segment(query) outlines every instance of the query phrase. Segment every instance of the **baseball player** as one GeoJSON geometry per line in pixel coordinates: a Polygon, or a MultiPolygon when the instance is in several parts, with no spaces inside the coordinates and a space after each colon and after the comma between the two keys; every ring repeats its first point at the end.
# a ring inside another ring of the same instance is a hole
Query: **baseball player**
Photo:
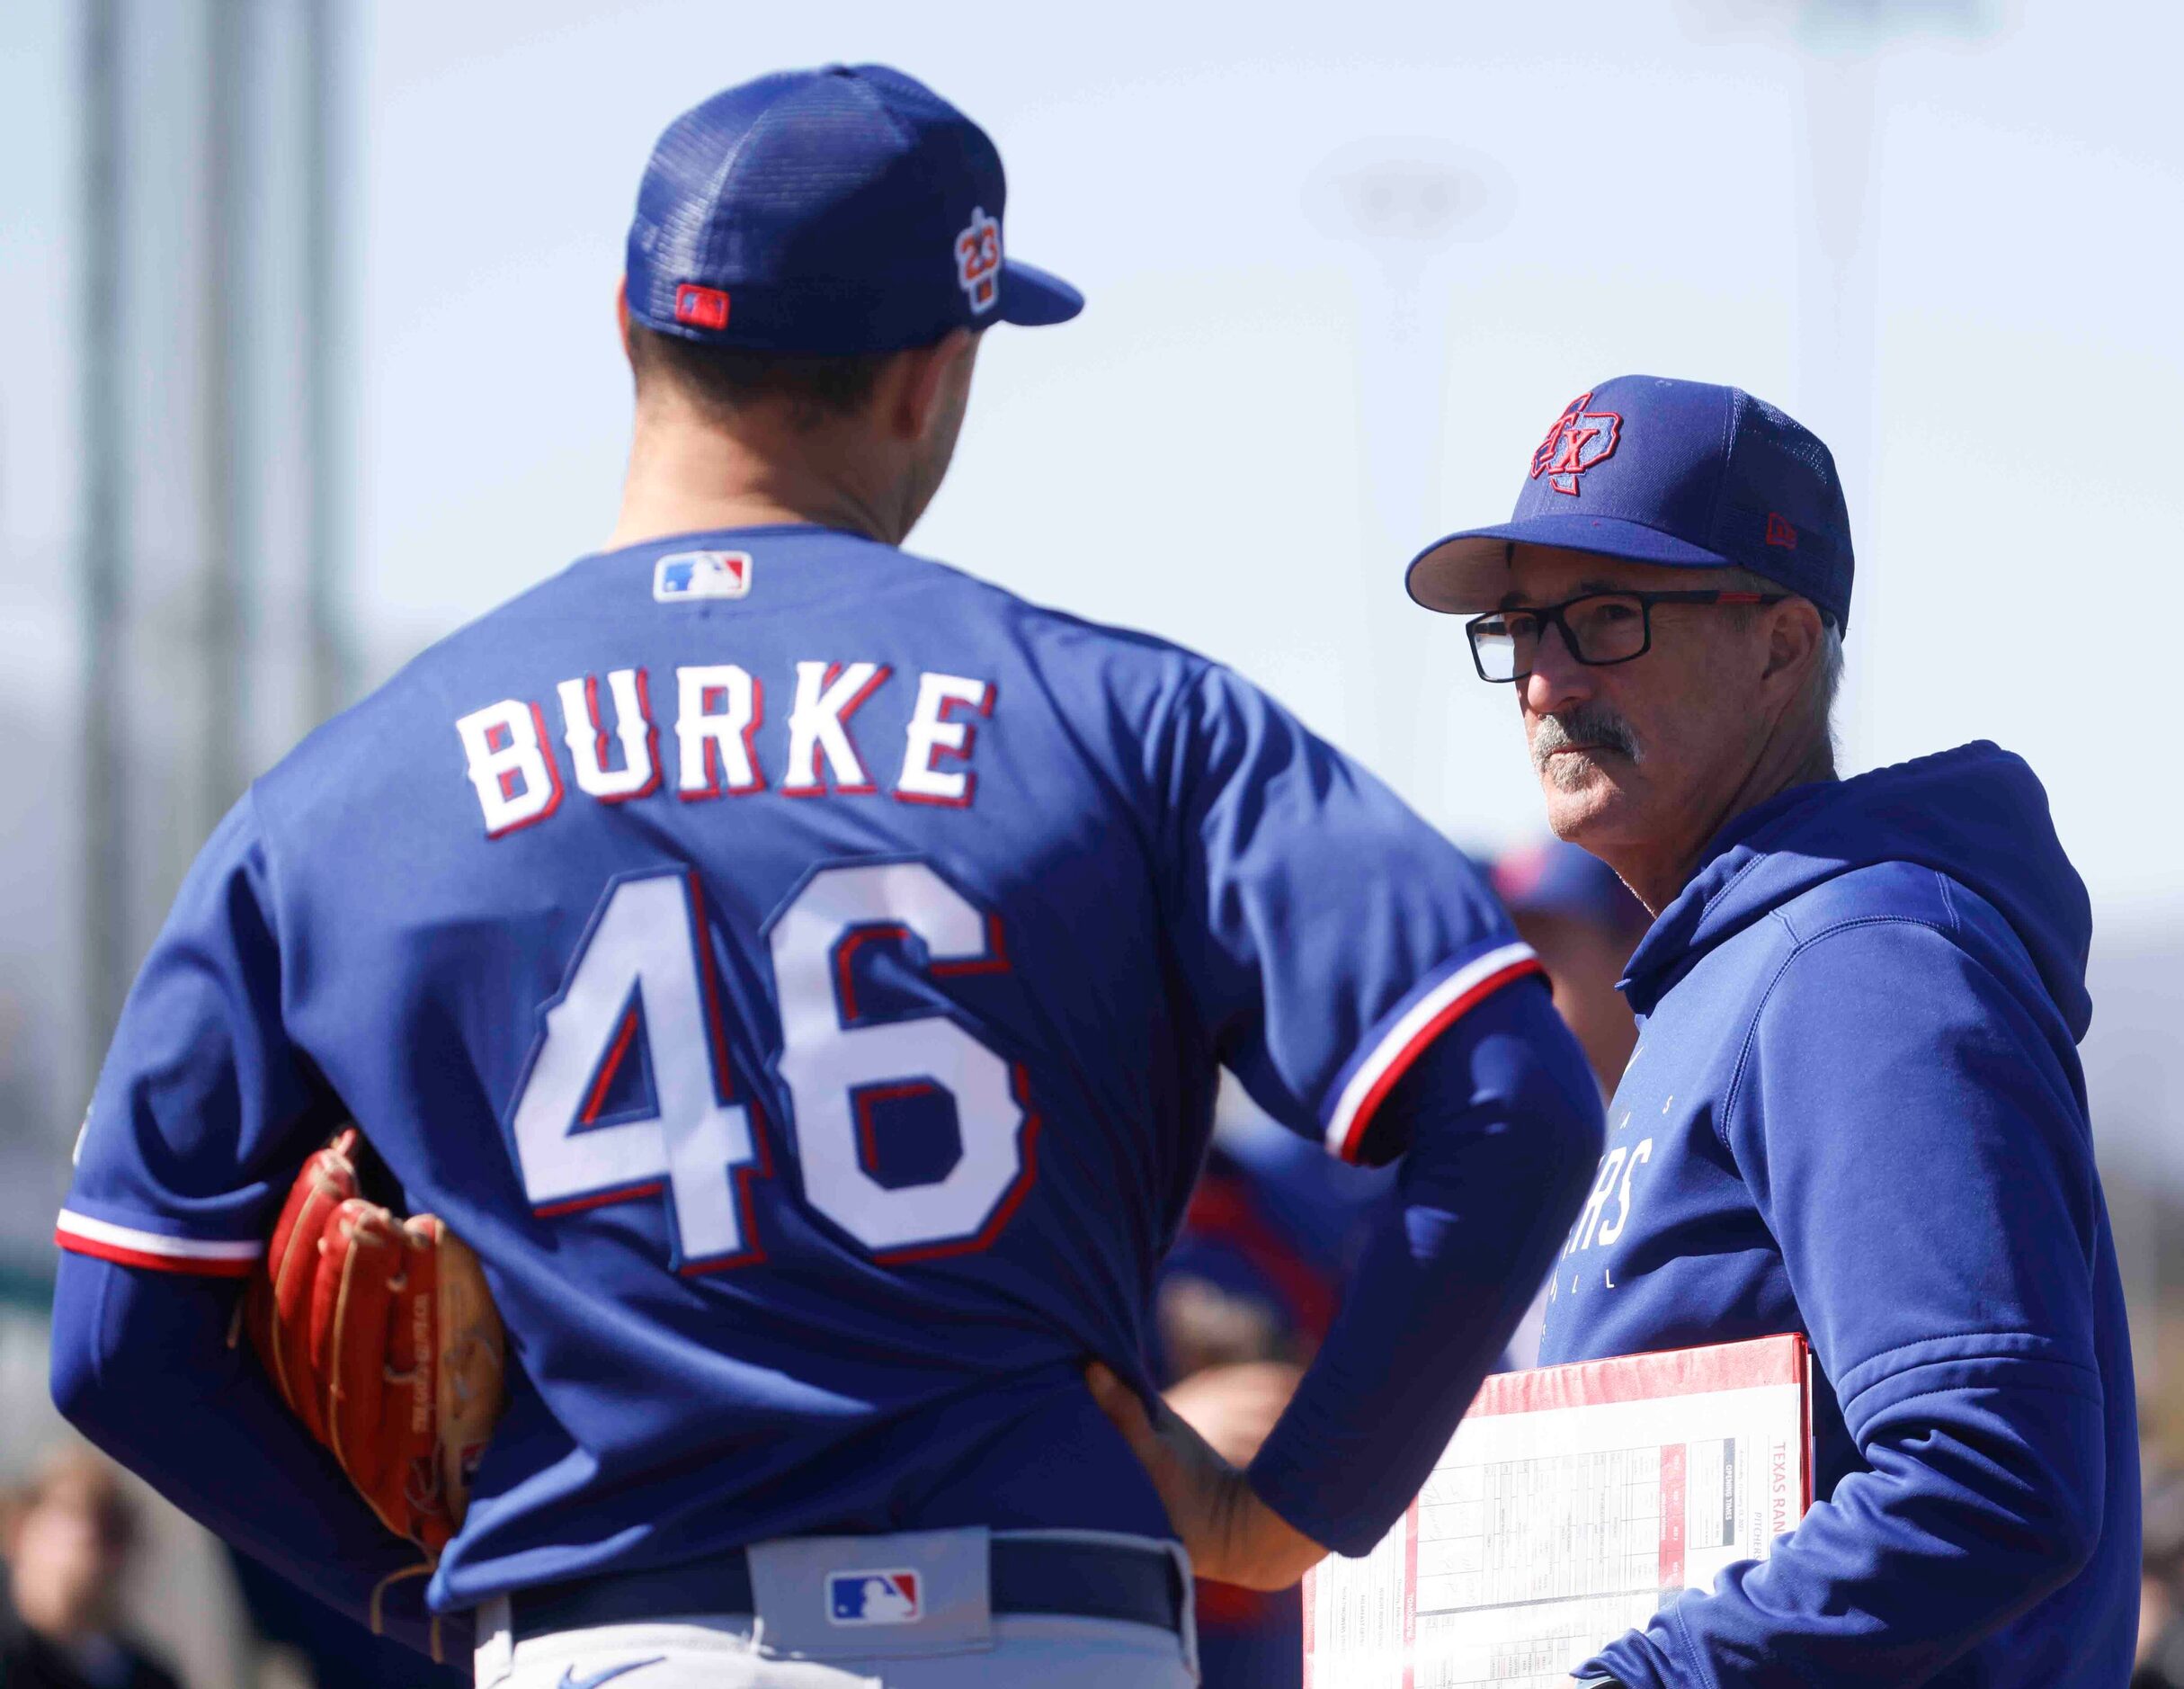
{"type": "Polygon", "coordinates": [[[982,330],[1073,317],[1079,295],[1003,252],[1003,173],[987,136],[924,86],[884,67],[766,76],[707,101],[667,129],[645,174],[627,250],[624,335],[637,388],[636,433],[621,516],[608,546],[450,638],[260,780],[208,842],[129,1000],[93,1102],[59,1236],[54,1394],[73,1420],[209,1524],[316,1590],[419,1641],[472,1634],[478,1683],[514,1688],[1182,1685],[1193,1678],[1187,1570],[1266,1588],[1292,1582],[1322,1551],[1370,1549],[1413,1496],[1575,1213],[1601,1133],[1592,1084],[1527,950],[1466,863],[1377,783],[1233,674],[1177,648],[1044,611],[900,549],[949,465],[982,330]],[[1246,1472],[1218,1460],[1150,1395],[1143,1330],[1154,1273],[1199,1168],[1223,1063],[1277,1119],[1354,1161],[1404,1157],[1401,1196],[1289,1408],[1246,1472]],[[473,1247],[506,1330],[506,1402],[432,1569],[390,1529],[406,1498],[359,1454],[381,1385],[425,1425],[434,1328],[422,1301],[346,1372],[357,1300],[401,1308],[450,1234],[473,1247]],[[357,1142],[313,1153],[347,1119],[379,1152],[413,1218],[387,1231],[352,1188],[357,1142]],[[270,1284],[236,1342],[237,1297],[279,1217],[270,1284]]]}

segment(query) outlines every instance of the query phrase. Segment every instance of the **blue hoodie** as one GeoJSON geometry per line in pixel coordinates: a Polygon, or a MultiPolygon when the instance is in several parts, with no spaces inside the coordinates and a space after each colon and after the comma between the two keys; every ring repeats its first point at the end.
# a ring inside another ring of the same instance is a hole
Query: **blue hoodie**
{"type": "Polygon", "coordinates": [[[1802,1331],[1816,1360],[1814,1507],[1761,1561],[1733,1567],[1710,1593],[1689,1592],[1582,1668],[1636,1687],[1788,1685],[2124,1685],[2130,1672],[2139,1587],[2139,1506],[2135,1403],[2123,1296],[2091,1140],[2077,1042],[2088,1027],[2089,900],[2055,833],[2042,786],[2023,761],[1983,742],[1843,782],[1797,787],[1736,818],[1643,940],[1623,983],[1644,1033],[1609,1109],[1609,1148],[1553,1278],[1541,1362],[1554,1363],[1802,1331]]]}

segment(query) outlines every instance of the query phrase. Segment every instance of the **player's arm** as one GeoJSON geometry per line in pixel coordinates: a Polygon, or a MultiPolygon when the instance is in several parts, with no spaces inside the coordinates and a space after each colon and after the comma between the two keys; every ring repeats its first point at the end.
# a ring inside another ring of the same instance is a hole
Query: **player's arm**
{"type": "Polygon", "coordinates": [[[2063,1070],[2024,1009],[1975,959],[1929,926],[1889,923],[1843,930],[1814,941],[1792,962],[1759,1015],[1749,1094],[1730,1104],[1727,1140],[1783,1252],[1797,1302],[1868,1470],[1847,1475],[1763,1560],[1733,1568],[1709,1594],[1692,1593],[1588,1664],[1634,1687],[1922,1682],[2077,1574],[2100,1537],[2105,1478],[2103,1385],[2090,1345],[2099,1195],[2090,1152],[2063,1070]]]}
{"type": "Polygon", "coordinates": [[[1327,1549],[1366,1553],[1404,1512],[1523,1312],[1583,1196],[1601,1146],[1598,1090],[1531,961],[1465,862],[1385,790],[1243,684],[1216,669],[1205,676],[1185,712],[1174,791],[1183,825],[1174,847],[1188,877],[1174,923],[1183,961],[1224,1058],[1268,1111],[1352,1160],[1404,1157],[1397,1200],[1368,1241],[1342,1310],[1282,1417],[1245,1474],[1212,1455],[1178,1420],[1097,1380],[1103,1403],[1140,1450],[1204,1574],[1269,1588],[1289,1584],[1327,1549]]]}
{"type": "MultiPolygon", "coordinates": [[[[335,1464],[282,1404],[245,1345],[230,1345],[238,1291],[236,1282],[129,1266],[69,1252],[59,1263],[53,1309],[51,1383],[55,1403],[79,1431],[209,1529],[327,1603],[423,1651],[433,1652],[432,1621],[423,1605],[423,1556],[382,1526],[335,1464]]],[[[470,1646],[467,1617],[441,1623],[438,1657],[458,1658],[470,1646]]]]}
{"type": "Polygon", "coordinates": [[[1342,1309],[1282,1415],[1246,1471],[1232,1469],[1172,1414],[1145,1408],[1106,1377],[1094,1387],[1148,1466],[1201,1575],[1259,1588],[1286,1587],[1331,1549],[1354,1555],[1370,1551],[1417,1493],[1520,1318],[1583,1198],[1601,1140],[1597,1090],[1543,983],[1517,980],[1422,1051],[1387,1095],[1375,1130],[1407,1139],[1397,1196],[1368,1240],[1342,1309]]]}
{"type": "MultiPolygon", "coordinates": [[[[85,1434],[194,1516],[333,1604],[366,1617],[381,1581],[422,1558],[387,1532],[299,1422],[283,1410],[246,1345],[230,1342],[244,1282],[298,1166],[339,1118],[339,1104],[282,1030],[281,960],[267,853],[246,797],[207,842],[126,1004],[85,1123],[76,1176],[57,1231],[62,1252],[52,1326],[52,1388],[57,1405],[85,1434]]],[[[388,1585],[384,1604],[389,1631],[424,1647],[421,1577],[388,1585]]]]}

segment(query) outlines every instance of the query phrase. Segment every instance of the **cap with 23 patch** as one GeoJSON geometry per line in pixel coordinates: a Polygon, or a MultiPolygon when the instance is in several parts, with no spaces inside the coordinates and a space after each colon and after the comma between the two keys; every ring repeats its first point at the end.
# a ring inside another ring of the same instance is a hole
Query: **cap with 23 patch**
{"type": "Polygon", "coordinates": [[[1003,254],[1006,181],[995,146],[976,123],[915,79],[881,65],[771,74],[721,93],[675,120],[659,139],[642,182],[627,248],[627,290],[631,317],[658,333],[751,350],[827,354],[885,352],[932,344],[955,327],[1060,323],[1078,314],[1083,299],[1068,283],[1003,254]]]}

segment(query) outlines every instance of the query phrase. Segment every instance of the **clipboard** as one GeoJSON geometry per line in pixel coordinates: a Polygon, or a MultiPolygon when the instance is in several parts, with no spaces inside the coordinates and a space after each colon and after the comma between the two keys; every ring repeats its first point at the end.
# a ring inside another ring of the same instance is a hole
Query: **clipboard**
{"type": "Polygon", "coordinates": [[[1306,1577],[1303,1595],[1305,1689],[1564,1689],[1571,1669],[1688,1588],[1707,1587],[1731,1563],[1766,1558],[1774,1538],[1796,1525],[1812,1503],[1811,1365],[1805,1339],[1796,1335],[1502,1374],[1487,1378],[1448,1449],[1404,1517],[1367,1557],[1326,1559],[1306,1577]]]}

